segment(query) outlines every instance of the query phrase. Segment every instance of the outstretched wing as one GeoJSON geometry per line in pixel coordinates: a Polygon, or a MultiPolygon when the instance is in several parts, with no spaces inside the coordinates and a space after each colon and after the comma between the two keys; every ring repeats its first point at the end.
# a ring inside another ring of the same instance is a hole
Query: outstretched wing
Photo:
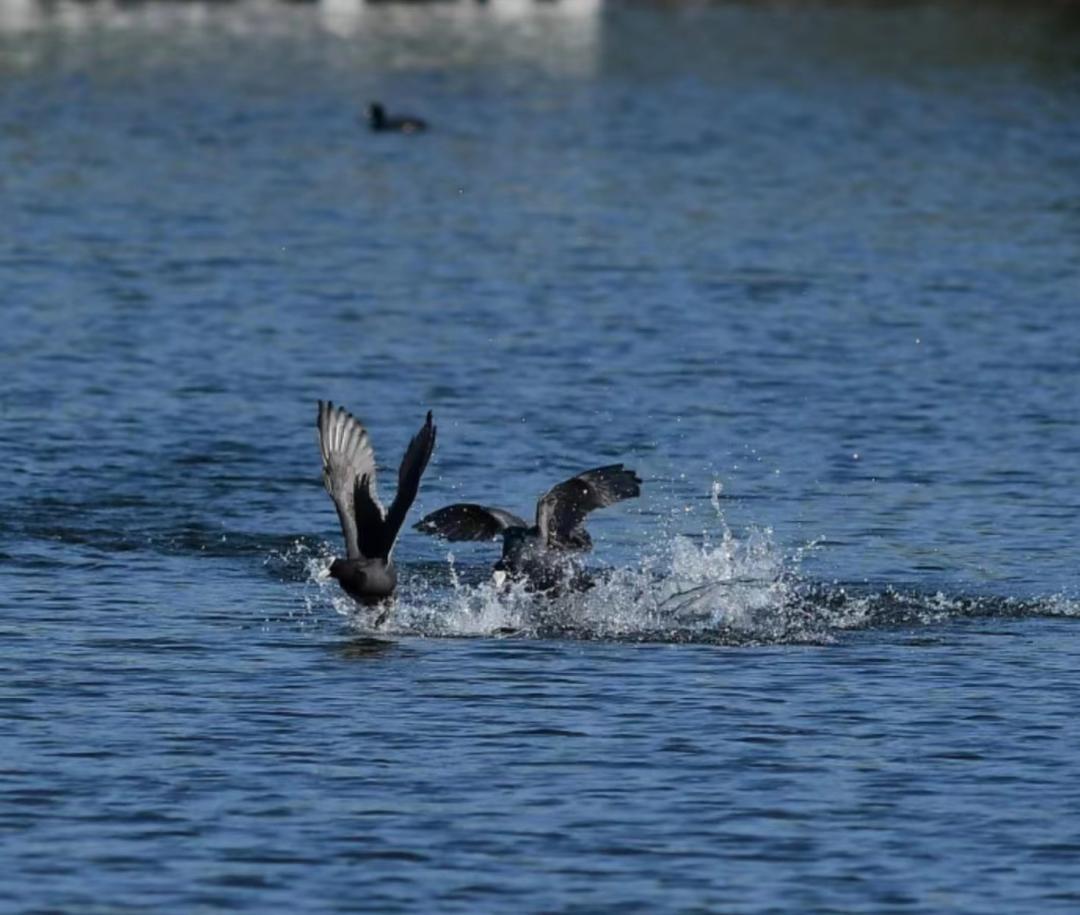
{"type": "Polygon", "coordinates": [[[375,458],[367,431],[357,419],[342,407],[336,407],[329,401],[319,401],[317,423],[323,466],[323,482],[335,505],[346,543],[346,554],[349,559],[373,555],[363,550],[371,545],[359,536],[356,507],[358,494],[362,489],[365,512],[365,530],[376,515],[380,528],[385,514],[375,492],[375,458]]]}
{"type": "Polygon", "coordinates": [[[432,412],[428,411],[424,425],[412,439],[404,455],[399,468],[398,487],[383,526],[381,546],[384,558],[389,556],[408,511],[415,499],[419,489],[420,481],[429,461],[435,445],[437,427],[433,426],[432,412]]]}
{"type": "Polygon", "coordinates": [[[498,539],[507,528],[516,527],[529,528],[529,523],[510,512],[503,510],[470,503],[458,503],[445,507],[427,515],[413,526],[417,530],[453,541],[498,539]]]}
{"type": "Polygon", "coordinates": [[[538,501],[536,519],[540,534],[550,549],[587,550],[591,548],[591,540],[582,523],[589,512],[640,495],[641,481],[633,470],[625,469],[621,463],[586,471],[553,487],[538,501]]]}

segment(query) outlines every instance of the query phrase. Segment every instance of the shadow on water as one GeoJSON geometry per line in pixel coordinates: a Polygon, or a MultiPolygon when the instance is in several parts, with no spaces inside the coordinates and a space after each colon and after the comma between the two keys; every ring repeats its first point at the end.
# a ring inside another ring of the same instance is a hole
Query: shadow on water
{"type": "Polygon", "coordinates": [[[342,659],[350,661],[357,661],[370,660],[399,652],[403,649],[399,642],[388,639],[382,639],[369,636],[358,636],[335,646],[335,651],[342,659]]]}

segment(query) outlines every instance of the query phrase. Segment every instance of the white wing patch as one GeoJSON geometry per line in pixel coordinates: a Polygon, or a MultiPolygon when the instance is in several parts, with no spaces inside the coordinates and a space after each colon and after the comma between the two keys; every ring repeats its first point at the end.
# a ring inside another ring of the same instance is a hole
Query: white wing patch
{"type": "Polygon", "coordinates": [[[345,539],[349,559],[360,555],[357,535],[354,504],[354,494],[356,481],[367,475],[371,495],[381,515],[385,517],[385,510],[378,499],[376,487],[376,468],[374,452],[367,431],[355,417],[342,407],[320,400],[318,418],[319,441],[323,462],[323,479],[325,488],[335,504],[345,539]]]}

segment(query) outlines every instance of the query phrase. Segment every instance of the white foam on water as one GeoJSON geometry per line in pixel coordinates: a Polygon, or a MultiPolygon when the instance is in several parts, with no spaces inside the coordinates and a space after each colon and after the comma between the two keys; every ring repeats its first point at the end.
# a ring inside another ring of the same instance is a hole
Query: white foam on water
{"type": "Polygon", "coordinates": [[[832,642],[840,632],[872,628],[932,625],[963,616],[1080,616],[1080,602],[1064,595],[1036,598],[989,597],[906,590],[888,585],[859,587],[808,581],[801,573],[802,560],[819,545],[815,541],[787,551],[778,547],[769,528],[752,528],[737,536],[725,522],[721,505],[722,484],[715,482],[709,495],[714,515],[699,536],[661,532],[630,565],[595,572],[597,581],[590,590],[556,596],[532,593],[520,582],[499,588],[488,574],[461,576],[453,553],[448,553],[445,570],[399,572],[399,592],[383,620],[382,609],[358,607],[326,573],[335,551],[326,542],[313,547],[299,541],[274,560],[304,580],[305,613],[320,614],[330,607],[358,631],[383,635],[438,637],[486,637],[499,636],[701,642],[728,644],[796,644],[832,642]]]}
{"type": "Polygon", "coordinates": [[[787,557],[776,547],[770,529],[755,529],[738,539],[724,521],[719,502],[720,485],[714,484],[712,501],[717,515],[711,529],[695,539],[681,534],[663,535],[630,566],[598,571],[592,589],[553,597],[529,592],[521,582],[499,589],[492,580],[466,585],[458,576],[452,553],[449,557],[449,588],[436,588],[415,581],[402,589],[382,629],[388,633],[451,636],[473,636],[507,634],[593,638],[689,640],[732,636],[740,641],[782,638],[791,626],[786,612],[802,551],[787,557]]]}

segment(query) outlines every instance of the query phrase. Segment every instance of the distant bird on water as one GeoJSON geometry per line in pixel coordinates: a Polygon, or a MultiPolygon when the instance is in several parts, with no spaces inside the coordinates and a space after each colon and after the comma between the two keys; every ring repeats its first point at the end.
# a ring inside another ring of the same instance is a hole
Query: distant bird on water
{"type": "Polygon", "coordinates": [[[590,550],[593,543],[583,524],[588,512],[640,495],[641,480],[621,463],[586,471],[553,487],[538,500],[534,525],[508,511],[471,503],[454,504],[433,512],[414,525],[415,529],[453,541],[502,539],[502,555],[494,569],[498,584],[505,578],[524,581],[530,590],[555,592],[568,585],[576,590],[590,583],[572,563],[571,554],[590,550]]]}
{"type": "Polygon", "coordinates": [[[402,115],[392,116],[387,114],[383,105],[377,102],[373,102],[368,107],[368,122],[372,131],[381,132],[415,133],[427,130],[427,122],[420,118],[408,115],[402,115]]]}
{"type": "Polygon", "coordinates": [[[373,605],[393,595],[396,584],[396,574],[391,553],[404,520],[418,492],[420,481],[435,446],[436,430],[429,410],[424,426],[411,440],[400,464],[397,491],[388,511],[380,504],[376,491],[376,467],[374,454],[367,431],[357,419],[342,407],[319,400],[317,423],[323,466],[323,482],[337,510],[346,545],[346,559],[334,558],[328,574],[337,580],[345,592],[361,604],[373,605]]]}

